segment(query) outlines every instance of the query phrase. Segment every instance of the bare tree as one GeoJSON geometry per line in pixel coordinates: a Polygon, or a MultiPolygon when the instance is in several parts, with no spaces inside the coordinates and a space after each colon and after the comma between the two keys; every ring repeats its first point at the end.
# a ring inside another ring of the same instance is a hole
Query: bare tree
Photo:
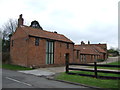
{"type": "Polygon", "coordinates": [[[2,51],[5,52],[9,52],[10,48],[10,36],[14,33],[16,29],[18,24],[17,20],[10,19],[1,27],[2,33],[2,51]]]}
{"type": "Polygon", "coordinates": [[[1,57],[2,47],[2,31],[0,31],[0,55],[1,57]]]}
{"type": "Polygon", "coordinates": [[[7,63],[5,62],[10,63],[10,36],[14,33],[16,29],[18,24],[17,20],[9,19],[0,29],[2,32],[2,62],[7,63]]]}
{"type": "Polygon", "coordinates": [[[2,32],[3,36],[3,39],[7,40],[6,39],[8,40],[9,39],[9,35],[13,34],[13,31],[14,33],[16,29],[18,24],[17,20],[9,19],[2,27],[3,34],[2,32]]]}

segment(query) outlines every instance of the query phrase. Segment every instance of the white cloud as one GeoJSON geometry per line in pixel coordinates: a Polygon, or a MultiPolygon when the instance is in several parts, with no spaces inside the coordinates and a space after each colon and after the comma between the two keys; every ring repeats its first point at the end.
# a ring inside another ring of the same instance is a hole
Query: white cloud
{"type": "Polygon", "coordinates": [[[0,25],[4,24],[9,18],[12,18],[17,19],[19,14],[21,14],[22,12],[25,21],[30,23],[33,20],[38,20],[43,28],[49,31],[56,31],[65,35],[75,42],[75,43],[79,43],[81,40],[85,40],[85,41],[89,40],[93,42],[93,43],[97,43],[101,42],[108,43],[109,47],[114,46],[112,47],[117,47],[118,42],[118,28],[117,30],[118,24],[118,1],[120,0],[1,0],[0,3],[0,11],[2,12],[0,16],[0,25]]]}

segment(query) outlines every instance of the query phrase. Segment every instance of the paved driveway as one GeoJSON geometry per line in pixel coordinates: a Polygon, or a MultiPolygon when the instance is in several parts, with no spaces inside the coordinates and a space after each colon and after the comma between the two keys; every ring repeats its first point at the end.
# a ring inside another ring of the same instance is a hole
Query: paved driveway
{"type": "Polygon", "coordinates": [[[57,73],[64,72],[65,70],[65,66],[61,67],[53,67],[45,68],[41,68],[33,70],[19,71],[17,72],[21,72],[26,74],[30,74],[38,76],[51,76],[56,74],[57,73]]]}

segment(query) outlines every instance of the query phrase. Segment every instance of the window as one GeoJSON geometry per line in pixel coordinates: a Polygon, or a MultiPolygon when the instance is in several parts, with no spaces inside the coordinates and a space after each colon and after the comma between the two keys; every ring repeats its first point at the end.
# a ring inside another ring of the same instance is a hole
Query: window
{"type": "Polygon", "coordinates": [[[54,64],[54,42],[52,41],[46,41],[46,64],[54,64]]]}
{"type": "Polygon", "coordinates": [[[79,57],[79,51],[77,49],[77,60],[79,57]]]}
{"type": "Polygon", "coordinates": [[[81,62],[87,63],[86,62],[86,55],[80,55],[81,62]]]}
{"type": "Polygon", "coordinates": [[[81,63],[83,61],[83,57],[82,56],[84,55],[80,55],[80,57],[81,63]]]}
{"type": "Polygon", "coordinates": [[[86,64],[86,55],[83,55],[83,59],[86,64]]]}
{"type": "Polygon", "coordinates": [[[35,38],[35,45],[38,46],[39,46],[39,38],[35,38]]]}
{"type": "Polygon", "coordinates": [[[69,44],[67,42],[67,49],[69,49],[69,44]]]}
{"type": "Polygon", "coordinates": [[[13,39],[11,43],[11,44],[13,48],[14,41],[13,39]]]}
{"type": "Polygon", "coordinates": [[[100,56],[98,54],[98,59],[100,59],[100,56]]]}

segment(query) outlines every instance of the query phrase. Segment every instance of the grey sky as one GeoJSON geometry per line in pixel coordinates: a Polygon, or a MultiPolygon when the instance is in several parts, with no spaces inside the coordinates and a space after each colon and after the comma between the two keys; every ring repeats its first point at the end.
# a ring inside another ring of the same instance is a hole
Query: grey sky
{"type": "Polygon", "coordinates": [[[78,44],[83,40],[87,43],[88,40],[92,42],[90,43],[106,43],[108,44],[108,48],[113,47],[118,47],[118,1],[120,0],[0,0],[0,11],[2,12],[0,15],[0,26],[2,26],[9,18],[18,19],[19,14],[23,14],[24,21],[30,24],[31,21],[35,20],[39,21],[40,25],[44,28],[43,29],[50,31],[56,31],[61,34],[63,34],[72,40],[77,44],[78,44]]]}

